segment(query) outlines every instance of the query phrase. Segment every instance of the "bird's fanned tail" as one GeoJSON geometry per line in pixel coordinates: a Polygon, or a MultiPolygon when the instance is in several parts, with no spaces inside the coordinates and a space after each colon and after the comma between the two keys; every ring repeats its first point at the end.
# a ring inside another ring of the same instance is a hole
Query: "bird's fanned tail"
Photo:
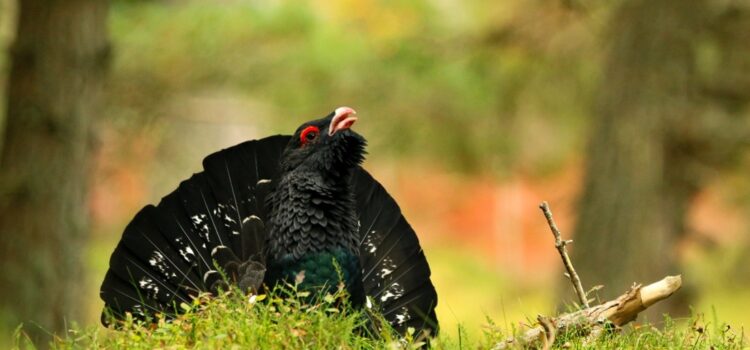
{"type": "MultiPolygon", "coordinates": [[[[127,311],[136,315],[157,312],[171,313],[180,311],[179,303],[188,302],[201,291],[211,291],[224,280],[217,270],[217,265],[243,287],[252,283],[254,276],[263,271],[249,271],[264,261],[267,216],[264,200],[278,175],[281,154],[289,140],[289,136],[273,136],[259,140],[246,142],[210,155],[203,161],[204,171],[182,182],[176,190],[163,198],[158,206],[148,205],[140,211],[126,228],[121,239],[110,260],[110,268],[102,284],[100,294],[111,314],[120,319],[127,311]]],[[[430,268],[415,233],[402,214],[396,202],[370,174],[359,167],[354,170],[351,181],[360,222],[359,233],[360,242],[359,253],[364,291],[379,307],[387,321],[403,334],[408,327],[432,330],[434,335],[438,328],[434,309],[437,302],[437,295],[430,279],[430,268]]]]}
{"type": "Polygon", "coordinates": [[[437,303],[437,294],[430,278],[431,272],[415,232],[406,220],[396,202],[380,184],[368,173],[359,167],[352,180],[360,221],[360,261],[363,271],[363,280],[365,292],[375,303],[380,305],[380,310],[388,322],[398,331],[403,334],[407,328],[412,327],[416,330],[429,329],[434,336],[439,328],[434,309],[437,303]]]}
{"type": "Polygon", "coordinates": [[[110,260],[110,267],[101,286],[100,295],[108,309],[103,313],[102,322],[107,323],[107,313],[121,319],[126,311],[138,315],[157,312],[172,313],[180,310],[179,303],[191,301],[199,292],[215,290],[224,280],[217,266],[230,275],[253,264],[241,265],[251,259],[261,259],[265,240],[263,200],[271,179],[278,175],[278,158],[288,138],[280,136],[273,136],[257,141],[249,141],[210,155],[204,160],[204,171],[182,182],[177,189],[163,198],[158,206],[149,205],[143,208],[128,225],[110,260]]]}

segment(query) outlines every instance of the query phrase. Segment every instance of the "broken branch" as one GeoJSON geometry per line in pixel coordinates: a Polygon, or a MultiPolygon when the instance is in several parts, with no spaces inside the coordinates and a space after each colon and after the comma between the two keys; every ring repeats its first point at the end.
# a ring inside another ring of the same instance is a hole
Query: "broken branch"
{"type": "Polygon", "coordinates": [[[544,329],[551,324],[556,327],[556,333],[563,333],[574,329],[584,331],[593,327],[600,327],[608,322],[618,327],[625,325],[635,319],[638,314],[655,303],[668,297],[681,287],[681,276],[668,276],[661,280],[643,287],[635,285],[627,292],[615,299],[590,308],[548,319],[544,322],[540,321],[541,325],[528,330],[518,337],[514,337],[497,344],[493,349],[504,349],[517,345],[528,345],[543,339],[548,343],[550,332],[544,329]]]}

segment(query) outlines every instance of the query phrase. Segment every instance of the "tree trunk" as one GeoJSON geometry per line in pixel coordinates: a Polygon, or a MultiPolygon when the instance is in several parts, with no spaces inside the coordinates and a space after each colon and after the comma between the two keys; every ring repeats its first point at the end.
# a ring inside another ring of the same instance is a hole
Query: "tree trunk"
{"type": "Polygon", "coordinates": [[[78,299],[84,286],[82,262],[87,234],[87,181],[91,120],[100,113],[99,102],[109,58],[109,48],[107,38],[107,2],[103,0],[21,0],[19,4],[18,30],[11,51],[11,66],[7,92],[7,113],[4,143],[0,157],[0,264],[0,312],[5,325],[13,327],[23,321],[27,332],[37,341],[45,340],[47,332],[63,331],[65,324],[77,319],[82,313],[82,305],[78,299]]]}
{"type": "MultiPolygon", "coordinates": [[[[695,117],[693,98],[696,87],[694,70],[693,43],[702,26],[705,7],[703,0],[668,0],[662,1],[635,0],[623,2],[614,10],[609,29],[606,35],[608,50],[597,100],[586,168],[586,176],[573,249],[573,261],[585,286],[606,285],[602,296],[606,299],[627,290],[634,282],[655,280],[665,275],[680,273],[676,266],[675,243],[684,230],[684,219],[689,200],[695,193],[698,182],[687,168],[684,134],[695,117]]],[[[665,303],[670,311],[684,304],[687,293],[683,290],[665,303]]]]}

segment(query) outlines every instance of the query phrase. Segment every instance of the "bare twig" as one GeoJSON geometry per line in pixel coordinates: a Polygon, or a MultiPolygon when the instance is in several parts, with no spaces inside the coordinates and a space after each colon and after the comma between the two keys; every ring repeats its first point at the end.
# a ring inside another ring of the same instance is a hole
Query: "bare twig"
{"type": "Polygon", "coordinates": [[[568,275],[573,285],[580,302],[584,308],[590,308],[588,300],[579,277],[574,268],[565,246],[572,243],[572,240],[562,241],[561,234],[554,221],[551,211],[547,202],[546,201],[541,203],[539,207],[542,210],[555,239],[555,246],[559,253],[562,259],[568,275]]]}

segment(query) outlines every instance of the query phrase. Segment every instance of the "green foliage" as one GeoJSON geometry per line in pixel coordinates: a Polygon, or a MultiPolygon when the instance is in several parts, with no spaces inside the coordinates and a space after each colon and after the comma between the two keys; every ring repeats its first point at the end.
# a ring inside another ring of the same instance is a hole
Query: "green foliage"
{"type": "MultiPolygon", "coordinates": [[[[111,23],[113,43],[116,50],[112,89],[113,115],[132,121],[134,116],[154,121],[160,108],[182,95],[213,89],[227,90],[271,104],[277,114],[268,132],[290,132],[301,121],[341,105],[355,106],[369,122],[359,125],[372,142],[370,149],[374,152],[439,160],[440,164],[469,172],[499,173],[521,157],[532,166],[545,166],[563,161],[577,145],[592,79],[592,61],[536,43],[537,37],[497,42],[485,39],[495,31],[517,26],[485,14],[512,8],[471,2],[461,7],[474,12],[484,20],[462,20],[457,15],[426,0],[367,2],[354,6],[343,1],[316,2],[300,1],[259,2],[235,0],[218,4],[202,1],[174,2],[117,2],[113,7],[111,23]],[[555,142],[537,141],[539,127],[555,133],[555,142]],[[531,150],[530,154],[517,152],[523,148],[531,150]]],[[[247,120],[260,119],[249,110],[247,120]]],[[[574,46],[583,44],[568,41],[565,47],[574,46]]]]}

